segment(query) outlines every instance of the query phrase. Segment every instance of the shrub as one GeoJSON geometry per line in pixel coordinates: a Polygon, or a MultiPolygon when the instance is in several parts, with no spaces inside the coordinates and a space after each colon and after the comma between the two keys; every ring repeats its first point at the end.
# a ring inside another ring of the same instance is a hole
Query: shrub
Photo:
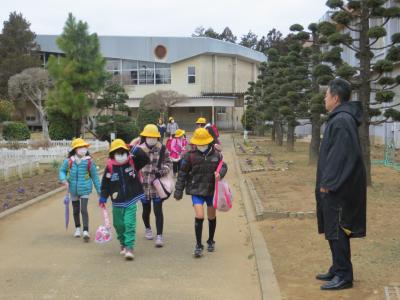
{"type": "Polygon", "coordinates": [[[30,138],[30,132],[28,127],[26,123],[18,122],[10,122],[6,124],[5,124],[3,128],[3,138],[6,140],[26,140],[30,138]]]}
{"type": "Polygon", "coordinates": [[[54,112],[50,112],[48,115],[49,123],[49,135],[52,140],[64,140],[62,139],[70,140],[75,137],[74,136],[74,127],[71,120],[69,120],[66,116],[59,112],[55,111],[54,112]]]}
{"type": "Polygon", "coordinates": [[[14,110],[14,106],[12,102],[4,100],[0,100],[0,122],[9,121],[11,118],[12,113],[14,110]]]}
{"type": "MultiPolygon", "coordinates": [[[[116,115],[116,126],[117,132],[116,137],[121,139],[128,143],[133,139],[139,135],[140,131],[135,121],[126,116],[116,115]]],[[[97,126],[96,133],[100,140],[105,140],[110,141],[110,135],[113,131],[113,125],[111,121],[107,123],[102,125],[97,126]]]]}

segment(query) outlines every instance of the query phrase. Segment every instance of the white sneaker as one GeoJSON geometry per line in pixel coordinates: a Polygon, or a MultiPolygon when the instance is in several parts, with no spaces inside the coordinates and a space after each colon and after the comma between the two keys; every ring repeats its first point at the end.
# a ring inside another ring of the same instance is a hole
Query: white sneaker
{"type": "Polygon", "coordinates": [[[76,238],[80,238],[81,236],[81,232],[79,226],[78,229],[77,227],[73,236],[76,238]]]}
{"type": "Polygon", "coordinates": [[[124,255],[123,256],[126,254],[126,248],[125,247],[121,245],[120,248],[120,255],[124,255]]]}
{"type": "Polygon", "coordinates": [[[83,231],[83,238],[85,242],[88,242],[90,238],[90,236],[88,232],[89,231],[83,231]]]}
{"type": "Polygon", "coordinates": [[[145,238],[148,240],[153,240],[153,234],[151,228],[146,228],[145,231],[145,238]]]}
{"type": "Polygon", "coordinates": [[[133,260],[134,258],[133,249],[130,249],[126,248],[125,255],[125,259],[128,260],[133,260]]]}
{"type": "Polygon", "coordinates": [[[156,239],[155,244],[156,247],[160,248],[164,246],[164,240],[162,235],[157,235],[156,239]]]}

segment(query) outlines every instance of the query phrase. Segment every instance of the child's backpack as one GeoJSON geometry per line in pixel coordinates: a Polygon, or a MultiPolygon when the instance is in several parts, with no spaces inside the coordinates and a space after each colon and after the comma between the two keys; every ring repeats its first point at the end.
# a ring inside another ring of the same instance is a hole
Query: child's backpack
{"type": "MultiPolygon", "coordinates": [[[[88,161],[87,168],[87,172],[86,179],[90,178],[90,171],[92,163],[92,159],[90,158],[86,160],[88,161]]],[[[71,157],[69,158],[68,159],[68,165],[67,176],[68,178],[72,167],[73,161],[71,157]]]]}
{"type": "Polygon", "coordinates": [[[171,151],[172,138],[168,138],[166,144],[166,148],[167,148],[170,153],[171,151]]]}
{"type": "Polygon", "coordinates": [[[217,124],[212,124],[211,126],[217,138],[218,138],[220,134],[219,135],[219,131],[216,125],[217,124]]]}

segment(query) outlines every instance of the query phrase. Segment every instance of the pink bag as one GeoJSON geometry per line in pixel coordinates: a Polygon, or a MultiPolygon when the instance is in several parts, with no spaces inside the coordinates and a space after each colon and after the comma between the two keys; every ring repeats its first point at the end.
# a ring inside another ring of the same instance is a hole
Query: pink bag
{"type": "MultiPolygon", "coordinates": [[[[232,207],[232,200],[233,200],[231,191],[228,184],[224,179],[219,179],[221,180],[216,180],[215,184],[215,188],[213,200],[213,207],[219,211],[224,212],[229,211],[232,207]]],[[[221,169],[223,164],[223,160],[221,160],[217,168],[217,170],[215,171],[219,173],[221,169]]]]}
{"type": "Polygon", "coordinates": [[[156,190],[157,194],[160,198],[161,200],[165,200],[169,198],[174,188],[174,180],[171,173],[170,171],[167,175],[160,178],[157,178],[152,182],[153,186],[156,190]]]}
{"type": "Polygon", "coordinates": [[[111,227],[107,210],[105,206],[105,205],[101,207],[102,209],[103,217],[104,221],[104,225],[100,225],[97,230],[96,233],[95,238],[95,242],[99,243],[103,243],[108,242],[111,240],[111,227]]]}

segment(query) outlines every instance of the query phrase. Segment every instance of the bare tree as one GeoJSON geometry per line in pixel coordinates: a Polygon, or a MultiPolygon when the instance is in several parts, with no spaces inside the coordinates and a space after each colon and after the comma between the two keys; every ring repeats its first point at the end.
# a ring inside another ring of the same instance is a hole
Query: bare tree
{"type": "Polygon", "coordinates": [[[168,90],[162,91],[160,90],[153,93],[146,95],[143,99],[143,108],[148,110],[152,110],[159,111],[161,115],[168,113],[170,107],[174,105],[183,101],[187,96],[177,93],[176,91],[168,90]]]}
{"type": "Polygon", "coordinates": [[[36,109],[38,111],[43,131],[43,135],[46,140],[49,140],[48,124],[46,115],[46,111],[43,104],[47,97],[49,88],[51,85],[51,81],[49,75],[47,71],[41,68],[29,68],[22,71],[22,72],[11,77],[8,82],[8,91],[10,98],[14,101],[30,101],[36,109]]]}

